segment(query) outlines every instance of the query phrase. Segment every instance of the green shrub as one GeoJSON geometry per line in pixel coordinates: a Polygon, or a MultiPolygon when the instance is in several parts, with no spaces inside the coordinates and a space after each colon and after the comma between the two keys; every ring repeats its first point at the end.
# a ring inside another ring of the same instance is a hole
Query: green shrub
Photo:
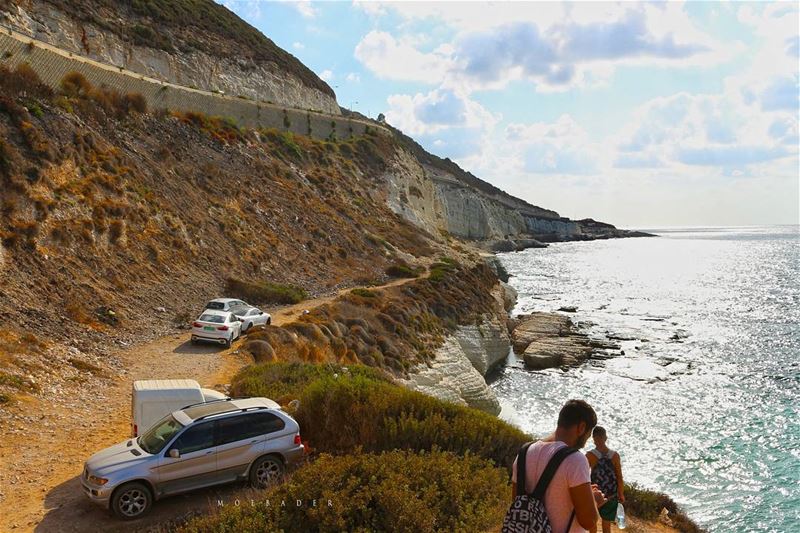
{"type": "Polygon", "coordinates": [[[658,519],[662,510],[666,508],[675,528],[684,533],[698,533],[703,531],[682,510],[675,501],[666,494],[642,488],[635,484],[625,484],[625,491],[626,500],[625,505],[626,512],[636,517],[646,520],[653,521],[658,519]]]}
{"type": "Polygon", "coordinates": [[[363,288],[356,288],[351,290],[351,294],[359,297],[368,298],[376,298],[377,294],[373,291],[363,288]]]}
{"type": "Polygon", "coordinates": [[[420,451],[438,448],[460,454],[471,453],[493,461],[497,465],[509,468],[520,445],[530,439],[528,435],[491,415],[477,410],[443,401],[398,385],[356,374],[333,377],[322,377],[306,386],[300,398],[300,406],[295,415],[302,432],[312,449],[333,453],[347,453],[358,447],[368,452],[402,449],[420,451]]]}
{"type": "Polygon", "coordinates": [[[235,397],[248,397],[255,396],[268,397],[284,405],[294,399],[299,399],[308,385],[324,377],[331,377],[341,375],[355,375],[376,381],[390,381],[389,377],[379,369],[358,365],[345,366],[336,364],[316,364],[277,362],[253,365],[244,368],[235,376],[231,385],[231,394],[235,397]]]}
{"type": "Polygon", "coordinates": [[[188,533],[202,532],[279,531],[391,531],[424,532],[483,531],[494,528],[501,521],[510,497],[506,473],[482,459],[472,456],[460,457],[444,452],[415,453],[396,451],[382,454],[358,454],[341,457],[325,455],[295,472],[289,481],[254,498],[255,505],[228,506],[214,515],[193,520],[182,530],[188,533]],[[285,508],[280,506],[281,500],[288,502],[285,508]],[[301,500],[304,505],[297,507],[296,500],[301,500]]]}
{"type": "Polygon", "coordinates": [[[398,278],[414,278],[418,277],[420,273],[418,269],[414,269],[407,265],[398,263],[390,266],[384,271],[388,276],[398,278]]]}
{"type": "Polygon", "coordinates": [[[429,269],[430,273],[429,278],[433,283],[438,283],[446,279],[450,273],[455,272],[457,268],[456,264],[451,260],[447,261],[443,260],[432,264],[429,269]]]}
{"type": "Polygon", "coordinates": [[[226,288],[232,296],[250,301],[256,303],[264,303],[291,304],[298,303],[306,299],[307,295],[304,289],[290,284],[282,284],[265,281],[256,281],[252,282],[235,278],[228,278],[226,288]]]}

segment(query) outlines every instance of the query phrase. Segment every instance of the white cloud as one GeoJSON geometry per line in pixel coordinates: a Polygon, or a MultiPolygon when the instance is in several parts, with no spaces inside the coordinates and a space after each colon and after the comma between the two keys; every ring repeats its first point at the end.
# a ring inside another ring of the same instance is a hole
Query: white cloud
{"type": "Polygon", "coordinates": [[[519,171],[526,173],[564,175],[585,175],[596,174],[604,163],[605,157],[600,145],[591,141],[586,131],[570,115],[564,114],[553,123],[511,124],[505,128],[505,138],[507,146],[514,155],[519,171]]]}
{"type": "Polygon", "coordinates": [[[424,94],[418,93],[413,96],[407,95],[393,95],[388,98],[389,109],[385,113],[387,122],[426,145],[436,146],[437,155],[459,159],[477,157],[482,153],[487,137],[494,129],[501,117],[493,114],[466,95],[450,89],[440,88],[424,94]]]}
{"type": "Polygon", "coordinates": [[[371,31],[359,42],[355,49],[355,57],[363,64],[379,77],[384,79],[416,81],[428,83],[436,83],[442,80],[444,73],[448,67],[449,60],[443,52],[424,53],[419,51],[411,44],[397,39],[389,33],[380,31],[371,31]]]}
{"type": "Polygon", "coordinates": [[[293,42],[292,47],[297,50],[301,50],[305,49],[305,45],[302,43],[298,41],[294,41],[296,42],[293,42]]]}
{"type": "Polygon", "coordinates": [[[681,166],[706,166],[723,172],[777,160],[785,160],[782,175],[791,175],[790,165],[797,162],[797,147],[788,146],[786,140],[794,137],[796,118],[791,112],[777,115],[763,113],[758,102],[740,98],[737,92],[712,95],[694,95],[680,93],[667,98],[656,98],[642,105],[628,124],[619,132],[616,149],[621,153],[616,163],[619,168],[646,167],[648,162],[653,162],[653,168],[662,167],[665,163],[677,173],[692,171],[681,166]]]}
{"type": "Polygon", "coordinates": [[[359,83],[361,80],[359,73],[351,72],[346,75],[346,81],[350,82],[351,83],[359,83]]]}
{"type": "Polygon", "coordinates": [[[539,91],[563,90],[570,87],[604,83],[619,64],[691,66],[714,64],[728,59],[741,50],[735,46],[724,47],[695,28],[685,13],[678,7],[624,4],[611,8],[607,5],[581,4],[581,8],[539,3],[532,12],[527,4],[492,4],[489,10],[482,4],[458,4],[459,10],[448,4],[392,4],[387,7],[411,18],[439,17],[461,29],[453,39],[430,52],[423,52],[417,45],[418,35],[395,36],[385,31],[373,31],[367,34],[356,47],[356,57],[381,78],[441,84],[466,90],[498,89],[517,79],[533,80],[539,91]],[[470,13],[481,21],[479,25],[465,24],[464,13],[470,13]]]}
{"type": "Polygon", "coordinates": [[[310,0],[281,0],[284,1],[289,1],[294,8],[305,18],[314,18],[317,14],[317,10],[312,4],[310,0]]]}
{"type": "Polygon", "coordinates": [[[329,69],[325,69],[320,73],[319,77],[326,82],[331,82],[335,77],[334,73],[329,69]]]}

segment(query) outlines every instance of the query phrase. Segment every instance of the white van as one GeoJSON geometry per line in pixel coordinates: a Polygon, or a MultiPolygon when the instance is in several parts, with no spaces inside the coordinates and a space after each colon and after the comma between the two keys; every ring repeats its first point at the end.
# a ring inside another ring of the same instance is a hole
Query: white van
{"type": "Polygon", "coordinates": [[[144,432],[163,417],[172,412],[193,404],[228,398],[223,394],[214,390],[203,388],[195,380],[187,379],[171,379],[169,380],[141,380],[133,382],[132,393],[132,410],[131,433],[134,438],[144,432]]]}

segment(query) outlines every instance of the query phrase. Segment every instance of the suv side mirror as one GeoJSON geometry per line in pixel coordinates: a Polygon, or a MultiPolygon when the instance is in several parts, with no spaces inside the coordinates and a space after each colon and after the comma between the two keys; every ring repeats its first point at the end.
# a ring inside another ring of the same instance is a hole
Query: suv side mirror
{"type": "Polygon", "coordinates": [[[180,458],[180,451],[177,449],[174,448],[170,449],[168,453],[171,458],[176,459],[180,458]]]}

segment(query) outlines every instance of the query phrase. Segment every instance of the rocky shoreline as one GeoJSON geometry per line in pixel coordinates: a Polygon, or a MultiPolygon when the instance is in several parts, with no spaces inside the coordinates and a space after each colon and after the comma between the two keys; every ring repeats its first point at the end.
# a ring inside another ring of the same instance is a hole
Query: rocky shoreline
{"type": "Polygon", "coordinates": [[[537,370],[556,367],[579,365],[596,354],[619,350],[619,346],[613,343],[589,338],[586,334],[581,333],[569,317],[558,313],[537,312],[527,315],[521,315],[510,321],[510,324],[515,324],[511,333],[514,353],[522,356],[526,369],[537,370]]]}
{"type": "Polygon", "coordinates": [[[404,385],[437,398],[472,407],[497,415],[501,409],[498,399],[486,381],[486,376],[506,362],[512,353],[522,358],[526,369],[533,370],[580,365],[591,358],[605,358],[623,353],[618,345],[609,339],[594,339],[583,333],[571,318],[562,313],[536,312],[511,318],[510,313],[517,301],[517,292],[502,280],[493,288],[492,293],[497,303],[493,313],[485,315],[483,321],[476,325],[459,326],[453,334],[447,336],[430,363],[417,365],[410,373],[409,378],[399,381],[404,385]]]}
{"type": "Polygon", "coordinates": [[[581,233],[553,233],[510,236],[500,239],[481,241],[477,243],[480,248],[488,252],[501,253],[520,251],[531,248],[546,248],[550,243],[599,240],[622,238],[656,237],[656,235],[640,231],[618,229],[609,224],[593,221],[580,221],[581,233]]]}

